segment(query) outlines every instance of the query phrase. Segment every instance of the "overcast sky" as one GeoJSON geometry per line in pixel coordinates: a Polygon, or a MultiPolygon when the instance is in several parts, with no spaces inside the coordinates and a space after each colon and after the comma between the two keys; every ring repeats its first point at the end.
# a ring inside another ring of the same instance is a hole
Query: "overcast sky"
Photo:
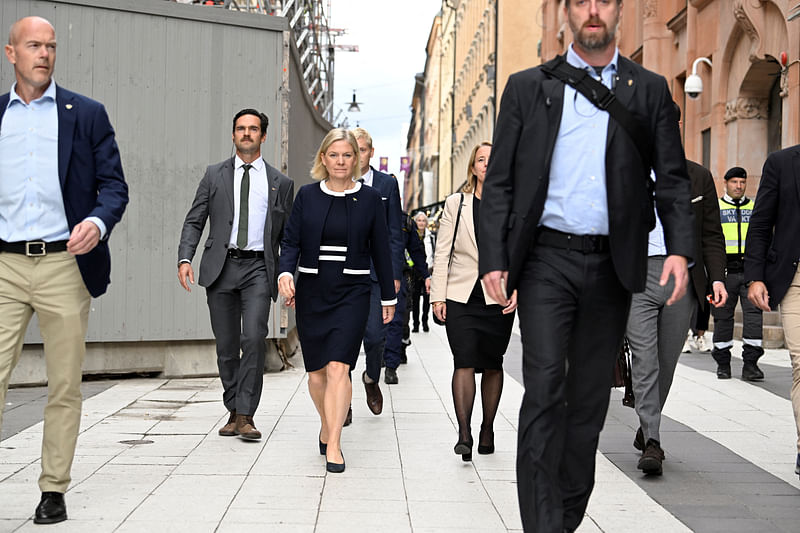
{"type": "Polygon", "coordinates": [[[427,40],[434,17],[441,9],[441,0],[331,0],[330,27],[347,29],[347,33],[335,39],[337,44],[357,45],[360,52],[345,52],[337,49],[335,58],[334,103],[334,116],[343,108],[341,119],[348,115],[350,127],[355,127],[356,121],[372,135],[375,153],[372,163],[377,169],[381,155],[389,157],[389,171],[403,178],[399,171],[400,157],[405,155],[406,138],[411,115],[410,107],[414,86],[414,75],[424,70],[427,40]],[[347,105],[352,98],[353,89],[362,105],[360,113],[347,113],[347,105]]]}

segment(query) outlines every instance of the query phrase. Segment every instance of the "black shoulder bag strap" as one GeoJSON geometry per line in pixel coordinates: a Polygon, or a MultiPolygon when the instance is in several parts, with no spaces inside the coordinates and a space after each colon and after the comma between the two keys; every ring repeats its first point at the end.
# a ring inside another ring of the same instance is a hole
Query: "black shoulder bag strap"
{"type": "Polygon", "coordinates": [[[448,265],[448,273],[450,268],[453,258],[455,243],[456,238],[460,220],[460,216],[462,208],[464,197],[464,193],[459,193],[460,195],[459,205],[456,217],[454,229],[449,256],[448,265]]]}
{"type": "Polygon", "coordinates": [[[627,133],[636,146],[641,159],[648,171],[652,166],[652,151],[651,137],[648,131],[636,117],[623,105],[617,99],[613,91],[595,79],[585,70],[577,68],[567,63],[561,55],[554,62],[543,64],[541,68],[547,74],[569,85],[579,92],[598,108],[607,112],[627,133]]]}

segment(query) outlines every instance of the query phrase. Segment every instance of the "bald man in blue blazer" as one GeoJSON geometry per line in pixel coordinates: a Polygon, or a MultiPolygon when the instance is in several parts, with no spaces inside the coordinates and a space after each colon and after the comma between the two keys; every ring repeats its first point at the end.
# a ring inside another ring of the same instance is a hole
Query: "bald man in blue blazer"
{"type": "Polygon", "coordinates": [[[42,17],[26,17],[14,23],[4,52],[14,68],[16,82],[9,93],[0,96],[0,405],[3,405],[11,373],[20,356],[25,332],[34,311],[37,315],[44,345],[48,382],[48,401],[44,414],[44,429],[39,484],[42,494],[33,522],[41,524],[60,522],[67,518],[64,496],[71,480],[70,473],[80,425],[82,364],[91,298],[104,294],[110,281],[109,235],[122,216],[129,198],[113,128],[102,104],[57,86],[52,78],[56,52],[55,28],[42,17]]]}

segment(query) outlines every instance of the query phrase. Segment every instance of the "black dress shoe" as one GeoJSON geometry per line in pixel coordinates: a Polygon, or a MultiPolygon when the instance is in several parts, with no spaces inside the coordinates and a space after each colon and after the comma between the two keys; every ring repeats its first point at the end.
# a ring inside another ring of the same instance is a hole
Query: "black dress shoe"
{"type": "Polygon", "coordinates": [[[749,381],[764,381],[764,374],[760,369],[755,362],[744,362],[742,370],[742,380],[749,381]]]}
{"type": "Polygon", "coordinates": [[[429,327],[427,323],[423,323],[422,328],[424,333],[425,332],[429,332],[429,327]]]}
{"type": "Polygon", "coordinates": [[[471,437],[469,441],[458,441],[454,447],[454,451],[456,455],[461,455],[463,461],[468,462],[472,460],[472,453],[473,441],[471,437]]]}
{"type": "Polygon", "coordinates": [[[378,415],[382,412],[383,402],[382,394],[379,387],[379,383],[375,381],[372,383],[367,383],[366,379],[367,377],[366,370],[362,374],[362,381],[364,384],[366,392],[366,399],[368,407],[374,415],[378,415]]]}
{"type": "Polygon", "coordinates": [[[342,454],[342,458],[343,462],[341,464],[337,463],[333,463],[326,460],[326,468],[327,472],[334,473],[343,473],[345,470],[345,463],[343,453],[342,454]]]}
{"type": "Polygon", "coordinates": [[[67,518],[66,508],[63,494],[56,492],[43,492],[41,498],[40,502],[37,507],[35,513],[34,523],[39,524],[50,524],[65,521],[67,518]]]}
{"type": "Polygon", "coordinates": [[[418,325],[414,325],[411,331],[413,333],[418,333],[419,331],[419,327],[418,325]]]}
{"type": "Polygon", "coordinates": [[[486,431],[482,425],[479,438],[478,453],[482,455],[493,454],[495,450],[494,441],[494,434],[492,429],[487,430],[486,431]],[[483,438],[486,434],[489,438],[483,438]],[[487,444],[482,444],[483,441],[487,444]]]}
{"type": "Polygon", "coordinates": [[[396,369],[391,368],[387,367],[385,370],[385,383],[390,385],[398,383],[398,378],[397,374],[396,369]]]}
{"type": "Polygon", "coordinates": [[[718,379],[731,379],[731,369],[730,364],[725,365],[723,364],[718,364],[716,374],[718,379]]]}
{"type": "Polygon", "coordinates": [[[348,411],[347,415],[343,424],[344,427],[349,426],[352,422],[352,406],[350,406],[348,410],[348,411]]]}

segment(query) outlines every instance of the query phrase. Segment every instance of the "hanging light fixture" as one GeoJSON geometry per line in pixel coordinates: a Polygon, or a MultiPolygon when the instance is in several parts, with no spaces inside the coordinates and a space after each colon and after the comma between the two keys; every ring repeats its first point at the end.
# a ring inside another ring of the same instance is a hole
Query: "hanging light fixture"
{"type": "Polygon", "coordinates": [[[361,111],[359,106],[362,102],[357,102],[356,97],[356,93],[354,89],[351,103],[350,103],[348,108],[348,112],[359,112],[361,111]]]}

